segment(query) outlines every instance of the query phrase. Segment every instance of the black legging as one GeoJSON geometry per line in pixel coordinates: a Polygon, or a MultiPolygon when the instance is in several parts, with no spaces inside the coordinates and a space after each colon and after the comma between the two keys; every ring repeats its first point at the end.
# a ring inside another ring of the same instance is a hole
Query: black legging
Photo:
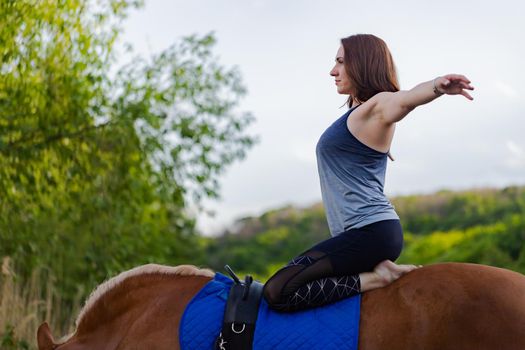
{"type": "Polygon", "coordinates": [[[320,306],[360,293],[360,284],[359,273],[371,271],[380,262],[387,259],[394,261],[398,258],[403,247],[403,233],[399,220],[384,220],[356,229],[351,229],[317,244],[299,255],[278,271],[267,281],[264,287],[264,296],[271,308],[282,311],[292,311],[320,306]]]}

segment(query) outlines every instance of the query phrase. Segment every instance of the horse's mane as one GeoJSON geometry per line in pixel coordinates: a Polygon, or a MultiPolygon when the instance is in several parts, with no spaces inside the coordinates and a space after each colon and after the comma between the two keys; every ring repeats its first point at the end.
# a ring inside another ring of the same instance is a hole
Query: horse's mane
{"type": "MultiPolygon", "coordinates": [[[[213,278],[215,274],[212,270],[204,268],[199,268],[193,265],[168,266],[153,264],[146,264],[148,265],[139,266],[127,271],[123,272],[116,276],[109,279],[101,284],[91,293],[80,312],[76,320],[75,325],[77,328],[84,318],[101,298],[107,293],[118,286],[127,279],[132,277],[149,274],[188,276],[200,276],[213,278]]],[[[67,340],[71,335],[64,337],[63,341],[67,340]]]]}

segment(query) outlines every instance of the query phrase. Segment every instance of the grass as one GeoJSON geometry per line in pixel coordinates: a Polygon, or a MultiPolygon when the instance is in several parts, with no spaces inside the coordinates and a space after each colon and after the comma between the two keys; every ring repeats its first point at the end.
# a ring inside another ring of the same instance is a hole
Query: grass
{"type": "Polygon", "coordinates": [[[46,321],[54,332],[56,340],[62,335],[73,331],[73,319],[79,310],[72,310],[68,312],[61,307],[61,302],[53,286],[55,281],[51,274],[44,268],[36,269],[28,280],[23,280],[16,273],[12,260],[8,257],[3,257],[0,275],[0,349],[4,350],[19,349],[37,349],[36,338],[36,332],[40,324],[46,321]]]}

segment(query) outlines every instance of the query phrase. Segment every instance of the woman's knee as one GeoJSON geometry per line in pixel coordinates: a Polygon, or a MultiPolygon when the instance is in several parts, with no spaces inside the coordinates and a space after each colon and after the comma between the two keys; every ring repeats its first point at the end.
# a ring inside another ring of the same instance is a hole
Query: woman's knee
{"type": "Polygon", "coordinates": [[[286,309],[285,297],[282,294],[282,286],[274,280],[270,280],[263,286],[263,296],[271,309],[282,311],[285,311],[286,309]]]}
{"type": "Polygon", "coordinates": [[[273,275],[265,284],[263,290],[263,296],[271,307],[275,309],[281,310],[287,305],[287,300],[296,290],[307,282],[313,280],[333,274],[331,264],[326,253],[315,251],[308,251],[300,255],[291,260],[287,265],[273,275]]]}
{"type": "Polygon", "coordinates": [[[283,304],[285,304],[290,292],[292,292],[289,287],[293,287],[297,282],[298,275],[305,269],[305,266],[298,264],[300,265],[290,265],[283,268],[273,275],[265,284],[263,288],[263,295],[270,307],[277,309],[281,309],[283,304]]]}

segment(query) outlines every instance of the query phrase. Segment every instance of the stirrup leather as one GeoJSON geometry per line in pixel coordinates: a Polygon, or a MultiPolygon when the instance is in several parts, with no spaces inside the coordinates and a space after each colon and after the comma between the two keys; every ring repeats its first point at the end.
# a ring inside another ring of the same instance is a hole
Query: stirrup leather
{"type": "Polygon", "coordinates": [[[222,330],[215,343],[215,349],[220,350],[248,350],[252,349],[255,326],[263,290],[263,284],[253,280],[252,276],[247,275],[243,283],[227,264],[225,268],[235,282],[231,287],[228,298],[224,315],[222,330]]]}

